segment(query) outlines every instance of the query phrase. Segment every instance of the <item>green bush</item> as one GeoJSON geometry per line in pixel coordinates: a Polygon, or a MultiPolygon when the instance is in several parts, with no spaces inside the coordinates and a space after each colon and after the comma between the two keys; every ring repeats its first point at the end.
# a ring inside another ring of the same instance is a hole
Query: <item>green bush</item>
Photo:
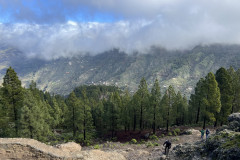
{"type": "Polygon", "coordinates": [[[174,130],[177,134],[181,134],[179,133],[181,132],[179,128],[177,128],[174,130]]]}
{"type": "Polygon", "coordinates": [[[168,136],[172,136],[172,133],[170,132],[168,132],[168,136]]]}
{"type": "Polygon", "coordinates": [[[116,142],[117,141],[117,137],[115,137],[111,138],[112,141],[116,142]]]}
{"type": "Polygon", "coordinates": [[[149,138],[152,140],[158,140],[158,137],[154,134],[155,135],[151,135],[149,138]]]}
{"type": "Polygon", "coordinates": [[[149,141],[146,145],[148,146],[146,147],[155,147],[153,146],[155,145],[150,142],[149,141]]]}
{"type": "Polygon", "coordinates": [[[92,141],[90,140],[84,140],[83,143],[84,145],[88,146],[92,145],[92,141]]]}
{"type": "Polygon", "coordinates": [[[136,139],[132,139],[130,142],[133,144],[136,144],[137,142],[137,140],[136,139]]]}
{"type": "Polygon", "coordinates": [[[100,149],[102,147],[98,144],[97,144],[92,148],[96,149],[100,149]]]}
{"type": "Polygon", "coordinates": [[[145,144],[145,142],[142,138],[140,142],[141,144],[145,144]]]}
{"type": "Polygon", "coordinates": [[[156,142],[155,141],[154,146],[158,146],[160,145],[156,142]]]}
{"type": "Polygon", "coordinates": [[[162,138],[163,137],[166,135],[162,134],[162,138]]]}
{"type": "Polygon", "coordinates": [[[175,136],[179,135],[174,131],[173,130],[173,135],[175,136]]]}

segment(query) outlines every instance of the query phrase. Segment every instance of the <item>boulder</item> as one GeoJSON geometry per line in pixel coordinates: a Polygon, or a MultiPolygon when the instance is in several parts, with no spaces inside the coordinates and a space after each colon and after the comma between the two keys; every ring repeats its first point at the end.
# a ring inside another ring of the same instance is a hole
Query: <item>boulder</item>
{"type": "Polygon", "coordinates": [[[228,120],[229,122],[236,121],[240,122],[240,113],[234,113],[230,115],[229,114],[228,120]]]}
{"type": "Polygon", "coordinates": [[[234,113],[230,115],[229,115],[228,119],[229,123],[229,127],[228,125],[229,129],[230,129],[234,131],[235,131],[239,132],[240,130],[240,113],[234,113]]]}
{"type": "Polygon", "coordinates": [[[77,152],[81,151],[81,146],[78,144],[74,142],[70,142],[63,144],[59,144],[55,146],[65,152],[77,152]]]}

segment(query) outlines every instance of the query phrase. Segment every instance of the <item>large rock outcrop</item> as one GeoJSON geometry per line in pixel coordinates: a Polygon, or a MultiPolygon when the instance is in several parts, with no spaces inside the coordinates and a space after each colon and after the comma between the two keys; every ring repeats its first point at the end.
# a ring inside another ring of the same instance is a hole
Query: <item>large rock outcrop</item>
{"type": "Polygon", "coordinates": [[[173,148],[171,159],[188,160],[208,159],[223,160],[235,160],[240,159],[240,127],[240,113],[235,113],[233,114],[232,114],[228,117],[229,125],[221,128],[217,130],[215,134],[210,136],[206,141],[200,141],[193,144],[180,144],[173,148]]]}
{"type": "Polygon", "coordinates": [[[125,160],[124,156],[116,152],[106,152],[98,150],[81,151],[81,146],[73,142],[72,142],[65,144],[59,145],[56,147],[50,146],[40,142],[32,139],[20,138],[0,138],[0,159],[27,159],[36,160],[40,159],[45,160],[67,160],[97,160],[95,159],[102,160],[125,160]]]}

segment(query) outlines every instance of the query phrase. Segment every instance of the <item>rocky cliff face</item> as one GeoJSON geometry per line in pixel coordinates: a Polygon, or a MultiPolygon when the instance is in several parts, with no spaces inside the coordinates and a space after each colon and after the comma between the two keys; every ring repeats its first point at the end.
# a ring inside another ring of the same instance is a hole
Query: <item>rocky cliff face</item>
{"type": "Polygon", "coordinates": [[[205,141],[195,142],[197,143],[191,144],[180,144],[173,148],[171,159],[178,159],[191,160],[204,159],[225,160],[235,160],[240,159],[240,113],[235,113],[230,115],[228,119],[229,123],[229,125],[228,126],[224,126],[221,128],[217,130],[216,134],[212,135],[205,141]]]}

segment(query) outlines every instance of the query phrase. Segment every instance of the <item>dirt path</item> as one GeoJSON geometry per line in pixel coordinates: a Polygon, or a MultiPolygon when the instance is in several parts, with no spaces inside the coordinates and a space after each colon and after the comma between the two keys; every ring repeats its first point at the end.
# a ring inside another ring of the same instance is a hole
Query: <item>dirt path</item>
{"type": "MultiPolygon", "coordinates": [[[[94,147],[83,147],[82,150],[74,146],[75,145],[70,145],[72,151],[67,151],[62,148],[62,149],[51,146],[32,139],[18,138],[0,138],[0,157],[5,157],[6,159],[10,158],[21,159],[36,159],[44,157],[43,159],[81,159],[92,160],[96,159],[107,160],[124,160],[125,158],[129,160],[147,160],[152,159],[150,160],[158,159],[164,155],[164,148],[162,145],[168,138],[172,143],[172,147],[169,154],[171,154],[172,150],[177,144],[192,143],[197,141],[201,141],[200,132],[197,128],[189,130],[193,133],[189,135],[173,136],[166,137],[153,141],[148,141],[143,143],[135,144],[124,143],[116,142],[107,142],[101,145],[98,150],[92,148],[94,147]]],[[[214,133],[213,129],[211,132],[214,133]]]]}
{"type": "MultiPolygon", "coordinates": [[[[116,151],[121,154],[124,155],[125,158],[129,160],[147,160],[152,159],[150,160],[158,159],[164,155],[164,147],[161,145],[167,140],[165,139],[169,139],[172,143],[172,147],[169,154],[171,154],[172,148],[179,144],[190,143],[194,143],[198,141],[201,141],[201,135],[199,130],[197,129],[191,129],[189,130],[193,133],[189,135],[174,136],[162,138],[156,141],[149,141],[144,143],[146,144],[127,144],[122,143],[110,142],[103,144],[103,146],[101,150],[108,151],[116,151]],[[158,146],[150,146],[148,145],[150,142],[155,145],[158,144],[158,146]]],[[[211,133],[214,133],[213,129],[211,133]]]]}

